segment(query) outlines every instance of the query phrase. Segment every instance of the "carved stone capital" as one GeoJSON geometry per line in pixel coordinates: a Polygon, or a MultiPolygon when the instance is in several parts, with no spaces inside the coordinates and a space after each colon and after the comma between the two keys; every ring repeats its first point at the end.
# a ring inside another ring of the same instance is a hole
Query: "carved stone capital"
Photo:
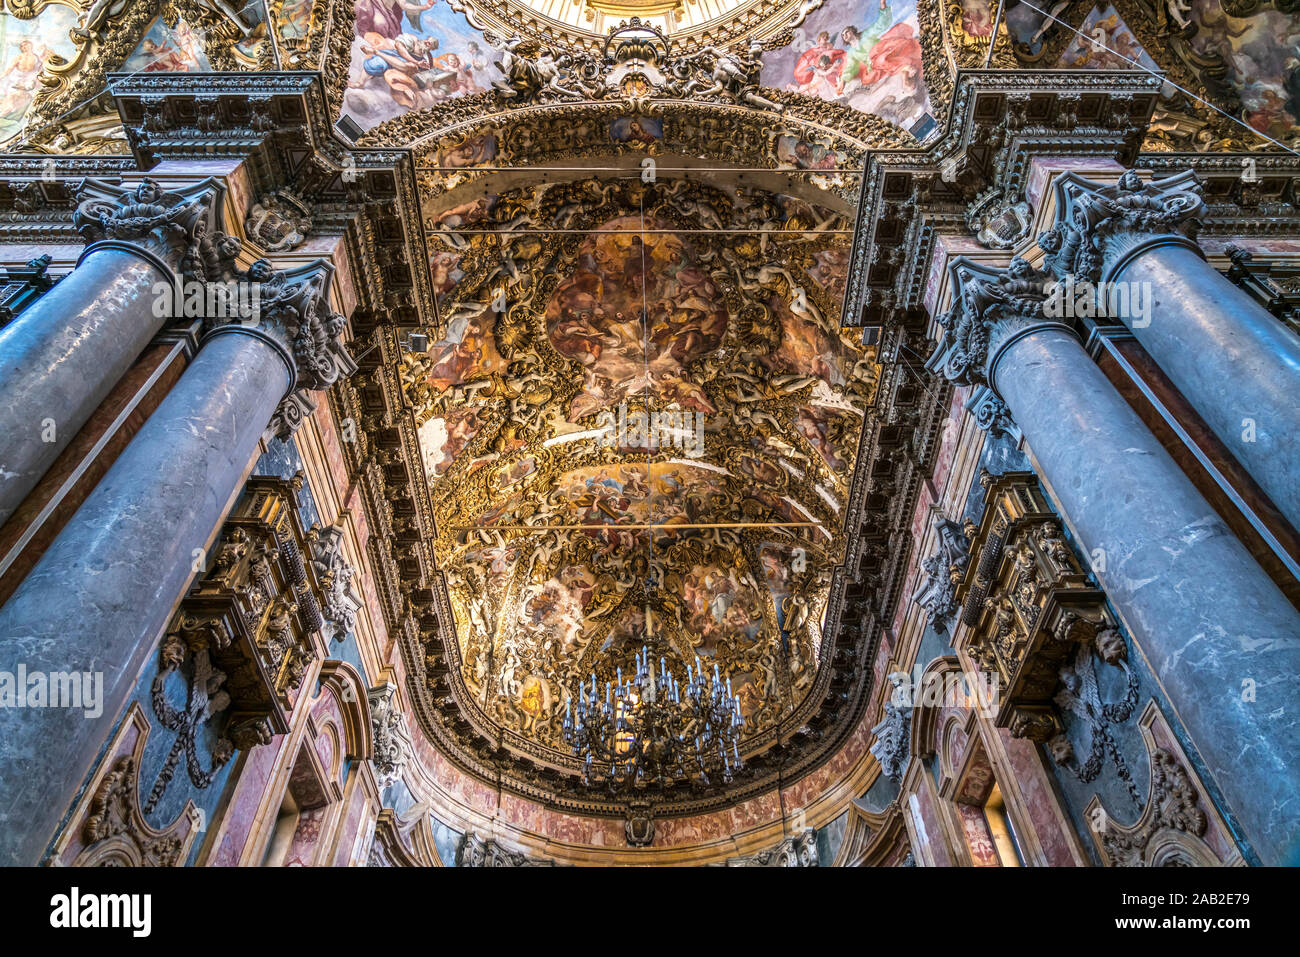
{"type": "Polygon", "coordinates": [[[334,266],[324,259],[278,271],[268,259],[260,259],[235,274],[240,302],[237,315],[209,320],[208,337],[224,333],[252,335],[267,342],[276,349],[289,371],[290,385],[271,422],[271,432],[281,439],[291,436],[315,407],[304,392],[325,389],[356,371],[357,365],[340,339],[347,325],[346,317],[331,310],[328,296],[334,266]]]}
{"type": "Polygon", "coordinates": [[[218,181],[210,178],[170,191],[147,177],[135,185],[118,185],[95,179],[84,179],[73,189],[79,203],[74,215],[74,226],[87,243],[128,243],[155,260],[165,273],[180,271],[186,278],[214,282],[228,277],[240,248],[238,240],[223,233],[221,212],[226,187],[218,181]]]}
{"type": "Polygon", "coordinates": [[[784,839],[773,847],[746,857],[730,858],[725,862],[727,867],[818,867],[820,862],[817,849],[816,832],[812,827],[804,829],[784,839]]]}
{"type": "Polygon", "coordinates": [[[1115,278],[1130,261],[1150,247],[1175,244],[1201,252],[1194,241],[1204,203],[1201,194],[1202,186],[1194,171],[1189,171],[1145,183],[1130,169],[1114,184],[1099,184],[1071,172],[1059,178],[1055,183],[1056,221],[1051,229],[1039,235],[1038,243],[1045,253],[1045,265],[1058,279],[1070,274],[1081,279],[1106,282],[1115,278]]]}
{"type": "Polygon", "coordinates": [[[1045,328],[1073,330],[1044,316],[1044,304],[1049,295],[1050,276],[1031,267],[1027,261],[1017,257],[1004,269],[999,269],[960,256],[948,266],[953,291],[951,308],[938,320],[945,330],[944,340],[926,365],[958,385],[987,385],[996,393],[996,366],[1002,352],[1019,338],[1045,328]]]}

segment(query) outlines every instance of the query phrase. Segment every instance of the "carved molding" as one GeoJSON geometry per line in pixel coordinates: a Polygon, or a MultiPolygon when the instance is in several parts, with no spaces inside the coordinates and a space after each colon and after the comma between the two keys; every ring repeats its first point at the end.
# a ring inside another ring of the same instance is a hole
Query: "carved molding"
{"type": "MultiPolygon", "coordinates": [[[[875,756],[880,765],[882,773],[897,784],[901,783],[911,752],[911,722],[913,707],[911,700],[896,700],[892,697],[885,702],[882,720],[871,729],[876,739],[869,751],[875,756]]],[[[896,694],[907,675],[891,674],[889,680],[896,694]]]]}
{"type": "Polygon", "coordinates": [[[962,604],[961,623],[967,627],[959,634],[956,646],[985,672],[995,676],[1003,693],[993,720],[998,727],[1009,727],[1016,736],[1047,742],[1060,734],[1061,724],[1053,709],[1062,671],[1070,667],[1077,649],[1089,653],[1095,642],[1105,647],[1108,664],[1121,658],[1111,639],[1118,637],[1102,593],[1066,543],[1064,531],[1032,472],[1011,472],[995,477],[984,471],[979,478],[985,489],[984,511],[971,539],[971,561],[956,592],[962,604]]]}
{"type": "Polygon", "coordinates": [[[204,816],[191,799],[187,801],[175,821],[161,829],[151,826],[145,818],[139,799],[140,770],[151,726],[139,704],[133,702],[80,800],[55,842],[53,852],[45,863],[52,866],[183,866],[203,826],[204,816]]]}
{"type": "Polygon", "coordinates": [[[465,833],[457,852],[456,867],[552,867],[557,866],[555,861],[548,858],[534,858],[523,852],[509,850],[492,838],[485,839],[471,831],[465,833]]]}
{"type": "Polygon", "coordinates": [[[957,610],[956,583],[961,580],[968,560],[969,543],[966,532],[960,525],[936,513],[932,522],[936,532],[936,551],[921,562],[922,580],[913,595],[913,600],[924,609],[930,621],[941,634],[946,630],[947,622],[957,610]]]}
{"type": "Polygon", "coordinates": [[[1149,789],[1141,814],[1132,825],[1124,825],[1103,806],[1099,796],[1094,796],[1084,811],[1094,843],[1105,865],[1131,867],[1239,866],[1245,864],[1241,854],[1154,700],[1146,705],[1139,722],[1150,765],[1149,789]]]}
{"type": "Polygon", "coordinates": [[[724,864],[728,867],[818,867],[820,864],[817,845],[817,831],[812,828],[807,828],[782,840],[776,846],[746,857],[730,858],[724,864]]]}
{"type": "Polygon", "coordinates": [[[378,785],[381,790],[398,779],[411,756],[413,746],[397,694],[398,688],[389,682],[370,689],[368,694],[373,733],[374,751],[373,761],[378,785]]]}
{"type": "Polygon", "coordinates": [[[857,800],[850,802],[844,838],[832,866],[847,867],[914,866],[904,814],[896,800],[880,812],[870,811],[857,800]]]}
{"type": "Polygon", "coordinates": [[[315,661],[327,656],[322,612],[323,589],[313,566],[303,561],[310,544],[298,518],[294,483],[254,476],[247,480],[244,496],[229,515],[204,573],[183,600],[167,634],[180,644],[164,644],[164,650],[186,648],[191,655],[209,654],[212,665],[225,675],[224,692],[228,697],[226,735],[237,749],[268,743],[273,735],[287,733],[290,713],[302,682],[315,661]]]}

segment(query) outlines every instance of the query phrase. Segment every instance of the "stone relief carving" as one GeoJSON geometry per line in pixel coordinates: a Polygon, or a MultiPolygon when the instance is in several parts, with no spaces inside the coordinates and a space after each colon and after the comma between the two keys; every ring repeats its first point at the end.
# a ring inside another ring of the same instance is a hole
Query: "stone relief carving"
{"type": "Polygon", "coordinates": [[[228,277],[240,248],[239,240],[220,231],[220,208],[225,189],[212,180],[206,180],[179,191],[164,190],[153,180],[146,178],[134,186],[118,186],[98,180],[85,179],[74,188],[79,202],[73,218],[74,227],[87,243],[111,240],[133,242],[158,255],[172,268],[179,268],[186,276],[201,280],[216,281],[228,277]]]}
{"type": "MultiPolygon", "coordinates": [[[[161,717],[171,706],[159,698],[166,675],[178,670],[187,653],[195,662],[189,701],[184,712],[175,712],[163,721],[169,727],[193,728],[220,711],[228,716],[216,760],[227,761],[233,749],[249,750],[288,730],[287,714],[312,662],[325,656],[324,620],[321,610],[325,595],[314,564],[304,562],[304,549],[310,546],[297,517],[293,483],[255,476],[247,481],[245,493],[228,518],[209,566],[184,599],[163,644],[159,678],[155,680],[155,709],[161,717]]],[[[191,743],[182,743],[195,779],[191,743]]]]}
{"type": "Polygon", "coordinates": [[[1144,814],[1138,825],[1130,829],[1120,827],[1107,818],[1099,839],[1112,866],[1195,866],[1207,863],[1218,864],[1217,860],[1207,862],[1181,841],[1169,842],[1158,856],[1150,854],[1155,837],[1165,830],[1198,837],[1206,833],[1207,821],[1205,813],[1198,807],[1199,797],[1187,770],[1173,754],[1162,748],[1150,756],[1152,783],[1147,805],[1153,813],[1144,814]]]}
{"type": "Polygon", "coordinates": [[[308,533],[313,567],[322,591],[321,609],[324,620],[323,634],[326,640],[346,640],[354,631],[358,612],[363,602],[354,580],[356,571],[343,555],[342,546],[344,531],[341,525],[337,524],[322,530],[316,525],[308,533]]]}
{"type": "Polygon", "coordinates": [[[1201,184],[1193,171],[1146,183],[1132,170],[1127,170],[1114,185],[1094,183],[1072,173],[1062,176],[1055,185],[1058,218],[1054,226],[1038,236],[1038,245],[1045,252],[1044,265],[1057,279],[1069,275],[1094,280],[1103,278],[1104,264],[1148,236],[1175,233],[1194,239],[1199,227],[1199,217],[1204,208],[1201,184]]]}
{"type": "Polygon", "coordinates": [[[1123,669],[1128,683],[1124,697],[1118,702],[1103,701],[1095,668],[1094,648],[1082,644],[1077,648],[1074,659],[1060,671],[1061,687],[1053,699],[1059,714],[1071,716],[1071,723],[1085,733],[1088,741],[1088,752],[1081,762],[1064,732],[1054,735],[1046,744],[1056,764],[1071,769],[1081,782],[1095,780],[1108,756],[1135,804],[1141,806],[1141,800],[1130,770],[1114,739],[1112,728],[1127,721],[1137,706],[1138,686],[1137,678],[1127,665],[1127,651],[1122,637],[1114,628],[1105,628],[1096,633],[1095,651],[1107,664],[1123,669]]]}
{"type": "Polygon", "coordinates": [[[987,364],[1001,342],[1014,333],[1040,320],[1047,295],[1043,285],[1049,277],[1019,257],[1014,258],[1005,270],[995,270],[980,266],[962,257],[952,263],[950,271],[954,278],[955,287],[952,308],[938,320],[945,329],[944,339],[931,361],[947,379],[961,385],[988,384],[987,364]]]}
{"type": "Polygon", "coordinates": [[[374,750],[373,762],[377,780],[381,789],[397,780],[411,755],[413,746],[403,713],[398,705],[396,685],[385,684],[370,690],[368,694],[371,715],[374,750]]]}
{"type": "Polygon", "coordinates": [[[1056,763],[1086,782],[1095,779],[1108,757],[1136,803],[1140,803],[1127,764],[1112,735],[1112,728],[1130,719],[1137,702],[1137,676],[1128,668],[1126,643],[1106,610],[1104,597],[1066,543],[1064,533],[1032,472],[980,476],[986,491],[984,515],[971,538],[971,555],[978,555],[957,588],[963,601],[962,620],[968,627],[959,644],[983,670],[996,676],[1004,691],[994,722],[1014,735],[1043,744],[1056,763]],[[1103,700],[1096,670],[1096,660],[1125,674],[1125,691],[1119,701],[1103,700]],[[1086,753],[1078,760],[1070,738],[1086,740],[1086,753]]]}
{"type": "Polygon", "coordinates": [[[96,790],[82,828],[82,838],[88,847],[76,863],[82,866],[132,866],[171,867],[181,864],[182,852],[187,843],[169,833],[152,833],[142,819],[137,799],[138,769],[134,756],[122,756],[104,777],[96,790]]]}
{"type": "Polygon", "coordinates": [[[456,867],[535,867],[556,866],[555,861],[547,858],[534,858],[522,852],[508,850],[492,838],[485,839],[471,831],[465,833],[457,850],[456,867]]]}
{"type": "Polygon", "coordinates": [[[896,783],[900,783],[910,755],[910,738],[912,707],[911,702],[901,699],[900,690],[908,677],[902,673],[893,673],[888,678],[895,693],[885,705],[883,719],[871,729],[876,739],[869,752],[876,757],[884,774],[896,783]]]}
{"type": "Polygon", "coordinates": [[[923,578],[912,598],[926,611],[937,631],[944,633],[947,621],[957,611],[956,586],[963,576],[968,559],[969,543],[961,525],[936,514],[933,522],[938,538],[935,553],[922,561],[923,578]]]}
{"type": "Polygon", "coordinates": [[[210,719],[229,708],[231,697],[222,687],[227,674],[212,665],[208,648],[200,645],[189,656],[192,670],[187,680],[188,692],[184,708],[176,709],[166,696],[166,678],[181,670],[187,656],[187,647],[176,633],[168,635],[161,644],[159,670],[152,683],[151,698],[154,712],[163,727],[175,733],[176,738],[144,806],[145,813],[152,812],[166,792],[182,753],[191,783],[197,788],[206,789],[220,770],[233,757],[235,746],[225,735],[218,737],[212,748],[209,768],[205,770],[198,754],[200,728],[210,719]]]}
{"type": "Polygon", "coordinates": [[[301,245],[313,230],[313,220],[310,206],[289,189],[277,189],[269,192],[254,204],[246,217],[244,225],[246,235],[268,252],[282,252],[294,249],[301,245]]]}
{"type": "Polygon", "coordinates": [[[728,859],[724,864],[729,867],[820,867],[817,845],[817,831],[812,828],[806,828],[801,831],[784,839],[774,847],[750,856],[728,859]]]}
{"type": "MultiPolygon", "coordinates": [[[[347,326],[347,318],[329,308],[329,283],[334,271],[332,265],[322,261],[278,271],[269,260],[263,258],[252,263],[247,270],[232,269],[233,278],[255,285],[259,292],[257,315],[259,332],[271,337],[281,348],[281,353],[292,372],[290,390],[273,415],[267,432],[285,440],[295,433],[316,406],[305,393],[325,389],[356,371],[356,366],[341,338],[347,326]]],[[[222,325],[245,320],[240,318],[209,320],[207,331],[222,325]]]]}

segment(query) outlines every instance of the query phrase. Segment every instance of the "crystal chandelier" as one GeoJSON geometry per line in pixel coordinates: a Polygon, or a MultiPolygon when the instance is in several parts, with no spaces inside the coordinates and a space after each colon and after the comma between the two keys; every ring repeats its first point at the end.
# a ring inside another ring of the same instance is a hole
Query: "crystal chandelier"
{"type": "Polygon", "coordinates": [[[716,778],[728,784],[742,765],[737,745],[743,720],[738,701],[731,691],[730,677],[722,681],[715,663],[711,677],[696,656],[694,668],[687,664],[684,684],[672,675],[663,656],[659,658],[657,670],[645,645],[636,658],[637,673],[625,680],[620,666],[614,682],[606,681],[602,698],[595,673],[567,702],[562,738],[583,761],[585,783],[603,783],[612,790],[653,785],[668,787],[694,779],[710,785],[716,778]]]}

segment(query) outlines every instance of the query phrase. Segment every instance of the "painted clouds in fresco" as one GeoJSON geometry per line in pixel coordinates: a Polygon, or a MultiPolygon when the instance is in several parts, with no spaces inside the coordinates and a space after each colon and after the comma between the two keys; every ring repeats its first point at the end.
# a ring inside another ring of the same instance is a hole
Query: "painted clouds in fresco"
{"type": "Polygon", "coordinates": [[[7,139],[22,129],[27,111],[40,89],[39,76],[50,57],[57,55],[70,60],[76,51],[67,33],[77,22],[76,12],[64,6],[49,6],[33,20],[21,20],[8,13],[0,13],[0,140],[7,139]]]}
{"type": "Polygon", "coordinates": [[[435,0],[355,0],[355,35],[344,110],[365,130],[407,111],[422,109],[451,98],[485,91],[501,74],[494,64],[499,56],[462,14],[435,0]]]}
{"type": "Polygon", "coordinates": [[[925,124],[931,108],[924,79],[915,0],[829,0],[808,15],[788,47],[765,54],[762,84],[842,103],[860,111],[876,114],[896,125],[908,129],[925,124]]]}

